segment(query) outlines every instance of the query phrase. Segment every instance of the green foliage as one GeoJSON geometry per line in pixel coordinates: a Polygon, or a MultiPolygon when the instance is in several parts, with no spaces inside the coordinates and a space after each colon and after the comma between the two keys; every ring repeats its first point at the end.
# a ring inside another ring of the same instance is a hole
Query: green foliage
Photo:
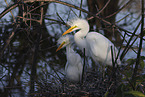
{"type": "Polygon", "coordinates": [[[127,91],[129,92],[124,92],[124,97],[145,97],[145,95],[142,93],[138,91],[127,91]]]}
{"type": "Polygon", "coordinates": [[[107,91],[104,96],[105,97],[107,97],[109,93],[108,91],[107,91]]]}
{"type": "Polygon", "coordinates": [[[129,64],[127,65],[133,65],[136,61],[136,60],[132,58],[130,60],[129,58],[126,62],[129,64]]]}
{"type": "Polygon", "coordinates": [[[144,68],[145,64],[144,59],[145,61],[145,56],[141,56],[140,64],[141,68],[144,68]]]}
{"type": "MultiPolygon", "coordinates": [[[[145,56],[141,56],[140,58],[140,62],[139,63],[140,69],[138,69],[138,71],[142,71],[143,67],[144,69],[145,64],[144,59],[145,61],[145,56]]],[[[129,59],[126,61],[128,65],[128,66],[132,66],[132,68],[134,64],[135,65],[137,59],[130,58],[132,59],[129,59]]]]}
{"type": "Polygon", "coordinates": [[[127,90],[128,86],[129,85],[121,84],[118,88],[116,92],[116,93],[115,97],[145,97],[145,95],[141,92],[139,91],[127,90]]]}
{"type": "Polygon", "coordinates": [[[141,72],[144,72],[144,68],[145,64],[144,59],[145,61],[145,56],[141,56],[140,59],[139,68],[138,66],[137,72],[138,74],[133,78],[135,79],[132,79],[133,74],[134,70],[134,66],[136,65],[136,60],[138,60],[134,58],[133,60],[133,58],[129,59],[126,61],[127,65],[127,67],[126,65],[122,73],[123,75],[123,76],[122,80],[124,80],[117,89],[116,92],[116,96],[114,97],[145,97],[145,95],[141,92],[144,91],[145,74],[141,72]],[[134,82],[131,80],[135,80],[135,85],[134,82]]]}

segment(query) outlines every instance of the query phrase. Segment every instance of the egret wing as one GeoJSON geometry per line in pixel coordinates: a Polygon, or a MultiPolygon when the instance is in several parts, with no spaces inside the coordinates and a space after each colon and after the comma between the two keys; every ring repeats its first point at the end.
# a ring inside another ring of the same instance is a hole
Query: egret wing
{"type": "Polygon", "coordinates": [[[87,37],[86,37],[89,50],[90,56],[96,61],[100,61],[101,62],[105,60],[111,60],[111,56],[110,58],[111,52],[110,51],[111,45],[113,45],[108,39],[99,33],[95,32],[90,32],[92,33],[88,33],[87,37]]]}

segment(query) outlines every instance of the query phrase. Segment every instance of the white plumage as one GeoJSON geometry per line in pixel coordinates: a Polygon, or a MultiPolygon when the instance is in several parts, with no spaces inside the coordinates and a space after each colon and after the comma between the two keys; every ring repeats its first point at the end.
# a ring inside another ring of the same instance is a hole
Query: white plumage
{"type": "MultiPolygon", "coordinates": [[[[112,46],[114,56],[114,60],[117,55],[118,51],[117,49],[112,42],[105,37],[101,34],[97,32],[89,32],[89,26],[88,22],[85,19],[77,18],[75,19],[74,19],[68,22],[68,24],[72,27],[65,32],[62,34],[64,35],[73,31],[78,30],[79,30],[79,31],[75,33],[74,38],[74,40],[77,46],[83,51],[84,47],[86,51],[86,55],[92,57],[92,59],[96,62],[100,62],[107,65],[111,65],[112,67],[112,63],[111,46],[112,46]]],[[[117,61],[118,65],[119,64],[121,63],[119,58],[117,61]]]]}
{"type": "Polygon", "coordinates": [[[73,81],[77,82],[81,80],[82,76],[82,71],[83,67],[82,60],[79,54],[74,51],[71,46],[72,46],[72,44],[74,41],[74,37],[71,35],[66,35],[64,38],[64,36],[59,38],[58,42],[60,45],[60,43],[62,44],[58,47],[57,51],[64,47],[66,47],[66,51],[67,61],[65,68],[66,77],[71,81],[73,81]]]}

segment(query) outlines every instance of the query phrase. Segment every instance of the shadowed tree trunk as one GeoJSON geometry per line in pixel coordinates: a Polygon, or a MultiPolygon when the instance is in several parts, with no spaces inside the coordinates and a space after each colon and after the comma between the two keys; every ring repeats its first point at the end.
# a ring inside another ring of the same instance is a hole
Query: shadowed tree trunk
{"type": "MultiPolygon", "coordinates": [[[[57,53],[57,54],[57,56],[55,52],[57,47],[51,48],[52,46],[56,45],[56,41],[54,41],[54,39],[56,40],[57,38],[50,35],[49,32],[48,32],[44,21],[45,19],[43,18],[42,21],[42,26],[39,22],[33,21],[32,21],[22,22],[24,23],[20,26],[24,29],[27,29],[25,32],[27,35],[27,40],[26,46],[29,46],[30,52],[30,53],[26,54],[28,55],[28,59],[31,65],[30,83],[30,93],[34,93],[35,91],[35,84],[37,80],[37,64],[41,58],[42,57],[47,58],[45,59],[50,58],[54,60],[54,63],[55,65],[56,57],[61,57],[63,56],[65,59],[64,52],[63,54],[57,53]],[[44,50],[42,49],[48,49],[46,48],[50,48],[52,49],[44,50]],[[30,27],[32,29],[28,29],[30,27]],[[49,55],[47,54],[49,51],[49,55]],[[29,45],[28,44],[29,42],[29,45]]],[[[42,2],[35,2],[33,3],[27,3],[31,6],[26,6],[24,12],[27,12],[27,14],[30,10],[33,10],[33,11],[31,11],[30,16],[29,14],[25,17],[30,18],[37,20],[40,20],[42,9],[41,11],[40,3],[42,2]],[[34,10],[33,9],[36,9],[34,10]]],[[[43,6],[43,16],[46,14],[48,7],[48,3],[44,5],[43,6]]],[[[22,14],[20,14],[21,17],[24,13],[21,13],[23,11],[18,12],[22,14]]],[[[21,9],[24,7],[20,8],[21,9]]],[[[28,49],[23,49],[26,50],[28,49]]],[[[60,64],[62,64],[61,62],[60,64]]],[[[64,63],[63,64],[64,66],[64,63]]]]}
{"type": "MultiPolygon", "coordinates": [[[[23,7],[26,8],[22,14],[23,16],[25,11],[26,12],[27,12],[28,14],[29,10],[33,10],[27,18],[31,18],[36,20],[40,20],[39,22],[34,21],[27,21],[28,26],[32,28],[30,31],[31,32],[27,32],[28,34],[28,38],[31,38],[32,43],[30,44],[32,45],[31,48],[31,57],[30,55],[31,62],[30,60],[31,67],[30,82],[30,93],[34,93],[35,91],[35,83],[37,80],[37,64],[39,59],[38,56],[40,52],[40,47],[41,49],[40,42],[43,38],[44,39],[49,36],[49,35],[46,28],[44,21],[44,19],[42,19],[42,25],[40,22],[41,22],[40,17],[41,17],[42,11],[40,5],[41,7],[41,3],[40,2],[36,2],[32,3],[28,3],[30,6],[23,7]],[[35,8],[37,9],[34,9],[35,8]]],[[[44,5],[46,6],[42,6],[43,8],[43,15],[47,12],[48,4],[44,5]]]]}
{"type": "MultiPolygon", "coordinates": [[[[121,41],[121,39],[119,34],[120,33],[116,31],[118,30],[112,29],[113,28],[109,26],[104,23],[96,18],[95,18],[89,21],[91,30],[95,30],[93,28],[94,25],[96,25],[96,28],[103,28],[104,32],[104,34],[106,37],[117,45],[119,45],[121,41]]],[[[115,24],[115,19],[116,15],[110,16],[112,17],[106,18],[106,17],[112,14],[118,10],[118,4],[119,0],[110,0],[109,4],[107,5],[99,15],[100,17],[108,21],[113,24],[115,24]]],[[[91,13],[96,14],[102,9],[109,0],[87,0],[88,4],[88,8],[91,13]]]]}
{"type": "MultiPolygon", "coordinates": [[[[14,44],[8,44],[13,47],[13,49],[10,49],[9,52],[13,55],[13,59],[15,59],[15,61],[11,64],[10,65],[10,70],[13,69],[10,72],[10,74],[7,79],[8,80],[8,84],[4,90],[2,94],[2,96],[8,97],[6,96],[8,96],[11,89],[12,88],[16,86],[22,87],[20,81],[21,83],[20,78],[24,68],[26,65],[30,67],[31,72],[30,81],[30,92],[34,92],[34,86],[37,76],[37,64],[39,60],[38,55],[39,51],[40,53],[39,48],[43,47],[44,49],[44,45],[42,45],[40,46],[40,42],[42,38],[46,39],[46,37],[49,37],[49,32],[48,34],[47,29],[44,22],[44,20],[43,18],[42,25],[39,25],[41,24],[35,21],[24,21],[24,18],[39,20],[40,20],[41,12],[40,2],[33,2],[35,3],[22,4],[19,8],[18,16],[23,17],[23,18],[18,18],[17,21],[21,25],[14,31],[15,33],[13,40],[15,41],[16,40],[20,42],[19,45],[20,46],[15,48],[12,46],[14,44]],[[28,64],[32,64],[31,65],[27,65],[28,64]]],[[[48,6],[48,4],[44,5],[43,15],[46,14],[48,6]]],[[[7,56],[4,55],[2,62],[5,62],[5,60],[7,56]]],[[[42,52],[40,52],[44,55],[46,53],[42,52]]],[[[48,39],[47,42],[49,41],[48,39]]],[[[13,28],[15,28],[14,26],[13,28]]]]}
{"type": "Polygon", "coordinates": [[[14,32],[13,38],[8,44],[9,47],[4,48],[4,53],[2,59],[0,60],[6,67],[10,67],[8,68],[9,72],[7,76],[6,74],[6,80],[7,84],[3,90],[0,89],[0,96],[2,96],[6,97],[10,95],[11,95],[11,91],[13,87],[21,87],[22,89],[21,82],[21,77],[20,79],[22,73],[26,74],[25,76],[29,77],[29,70],[30,72],[30,81],[29,78],[30,84],[30,93],[34,93],[35,91],[35,87],[34,87],[37,80],[37,74],[38,64],[39,60],[45,61],[48,61],[44,59],[50,59],[49,61],[51,60],[51,62],[45,62],[48,64],[46,65],[56,65],[60,64],[60,67],[63,67],[65,65],[66,59],[64,51],[62,52],[55,52],[57,48],[56,44],[57,36],[51,36],[47,30],[44,19],[45,15],[47,12],[49,2],[44,3],[44,5],[41,5],[42,2],[38,2],[26,3],[26,4],[20,1],[16,1],[13,3],[16,3],[21,2],[18,6],[19,11],[18,12],[18,17],[15,23],[13,24],[9,24],[8,27],[10,28],[5,28],[3,32],[4,33],[4,37],[3,41],[7,41],[7,40],[12,32],[14,32]],[[42,23],[41,25],[39,21],[41,17],[41,8],[43,7],[43,15],[42,23]],[[13,45],[16,40],[18,44],[18,46],[13,46],[13,45]],[[61,56],[62,61],[57,61],[61,56]]]}

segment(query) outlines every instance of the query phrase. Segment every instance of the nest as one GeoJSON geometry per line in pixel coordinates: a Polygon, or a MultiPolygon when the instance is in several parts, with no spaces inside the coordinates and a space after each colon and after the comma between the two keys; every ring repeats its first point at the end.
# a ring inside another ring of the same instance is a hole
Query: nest
{"type": "Polygon", "coordinates": [[[107,97],[114,97],[118,86],[119,86],[119,78],[118,74],[114,79],[112,76],[113,75],[106,75],[107,73],[105,75],[103,78],[102,75],[99,71],[97,73],[95,70],[95,72],[91,69],[86,71],[84,75],[85,76],[83,82],[80,82],[76,83],[68,81],[65,77],[63,79],[59,80],[54,79],[50,81],[46,80],[43,79],[38,82],[38,91],[35,92],[37,93],[31,94],[31,95],[39,97],[39,96],[42,97],[73,97],[71,96],[76,97],[101,97],[107,95],[107,97]]]}

